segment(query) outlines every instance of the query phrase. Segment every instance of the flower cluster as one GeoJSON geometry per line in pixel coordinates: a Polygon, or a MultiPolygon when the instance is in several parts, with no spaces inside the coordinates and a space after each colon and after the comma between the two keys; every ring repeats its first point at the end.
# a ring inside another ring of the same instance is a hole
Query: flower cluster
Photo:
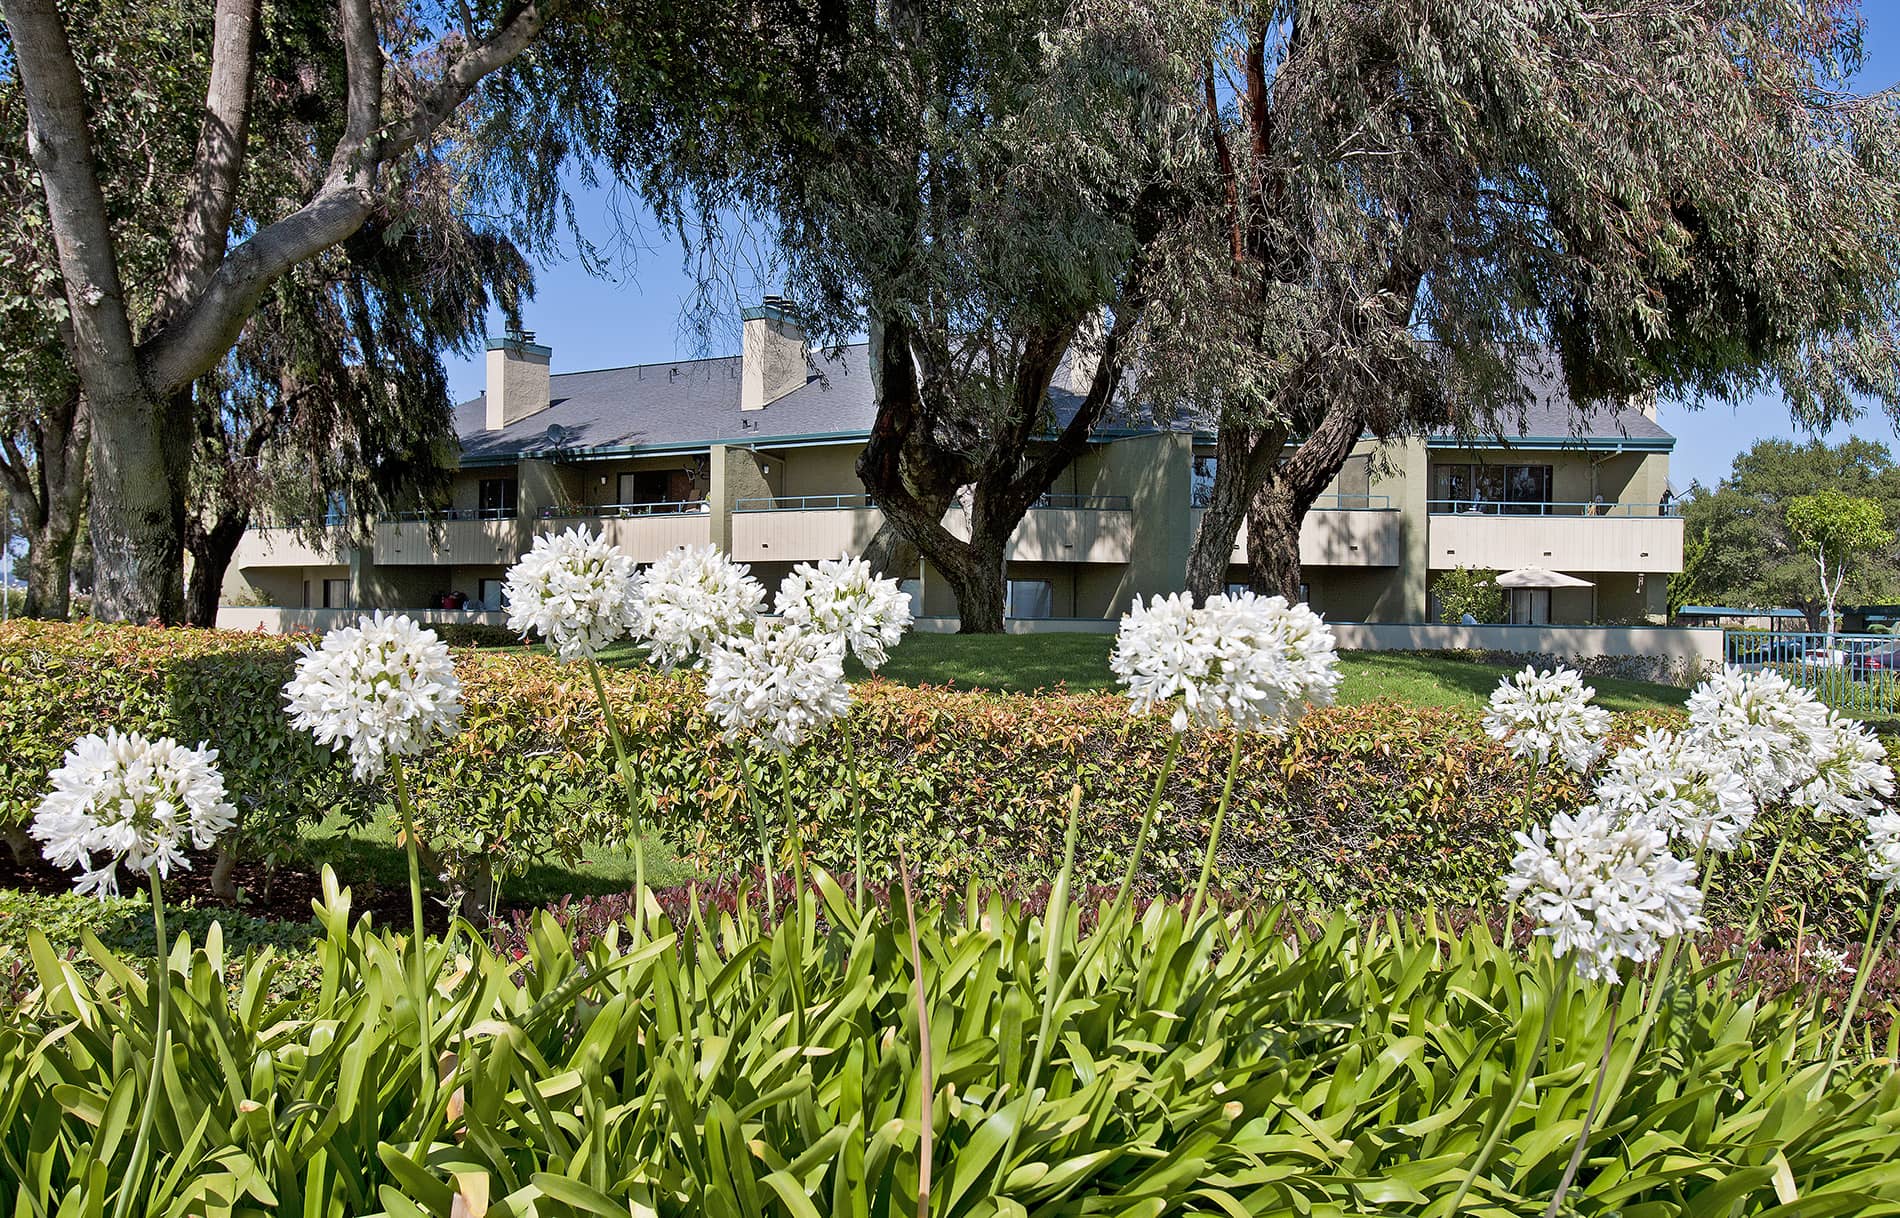
{"type": "Polygon", "coordinates": [[[1886,748],[1865,725],[1828,709],[1823,720],[1809,733],[1809,771],[1789,795],[1790,802],[1826,818],[1836,816],[1868,816],[1879,810],[1895,793],[1894,775],[1886,760],[1886,748]]]}
{"type": "Polygon", "coordinates": [[[155,869],[162,879],[174,868],[188,866],[182,851],[185,842],[204,850],[235,823],[236,809],[227,801],[224,780],[216,767],[217,751],[204,747],[188,748],[169,738],[155,740],[109,729],[105,736],[88,735],[78,740],[50,776],[52,789],[39,804],[30,833],[43,843],[44,856],[55,865],[81,871],[75,890],[104,897],[118,894],[117,870],[121,863],[138,872],[155,869]]]}
{"type": "Polygon", "coordinates": [[[1747,785],[1729,764],[1728,757],[1694,736],[1652,729],[1613,757],[1595,791],[1601,809],[1628,818],[1642,818],[1692,849],[1733,850],[1754,821],[1758,809],[1747,785]]]}
{"type": "Polygon", "coordinates": [[[1668,853],[1668,836],[1643,819],[1626,820],[1592,805],[1575,814],[1556,814],[1549,828],[1515,836],[1520,847],[1507,878],[1507,891],[1542,923],[1536,933],[1550,938],[1556,955],[1574,957],[1580,975],[1595,979],[1615,979],[1620,960],[1646,961],[1654,957],[1664,941],[1682,933],[1700,930],[1703,894],[1696,886],[1693,865],[1668,853]]]}
{"type": "Polygon", "coordinates": [[[1900,814],[1889,812],[1870,817],[1867,822],[1864,848],[1870,879],[1884,885],[1892,885],[1900,881],[1900,814]]]}
{"type": "Polygon", "coordinates": [[[447,646],[407,616],[386,616],[380,612],[360,620],[357,626],[329,632],[318,648],[305,647],[284,695],[295,726],[313,733],[318,742],[348,752],[358,779],[380,776],[391,756],[413,755],[422,749],[433,732],[450,730],[460,717],[460,687],[447,646]]]}
{"type": "Polygon", "coordinates": [[[1580,674],[1565,667],[1543,672],[1527,665],[1523,671],[1500,682],[1491,696],[1482,729],[1493,739],[1506,743],[1514,757],[1534,760],[1540,767],[1557,758],[1576,773],[1587,773],[1598,761],[1612,719],[1608,711],[1591,703],[1596,691],[1583,683],[1580,674]]]}
{"type": "Polygon", "coordinates": [[[1762,807],[1778,802],[1792,789],[1808,781],[1813,772],[1813,739],[1826,724],[1827,710],[1812,695],[1769,668],[1748,672],[1731,665],[1701,682],[1688,698],[1689,732],[1709,748],[1725,754],[1762,807]]]}
{"type": "Polygon", "coordinates": [[[629,632],[637,621],[636,575],[633,560],[613,545],[587,531],[578,529],[537,538],[530,552],[510,569],[505,586],[509,627],[522,633],[537,632],[562,659],[591,656],[629,632]]]}
{"type": "Polygon", "coordinates": [[[714,545],[680,548],[665,554],[641,575],[637,586],[632,634],[645,644],[653,661],[665,669],[701,663],[713,645],[749,630],[765,606],[765,590],[743,565],[730,560],[714,545]]]}
{"type": "Polygon", "coordinates": [[[840,636],[813,631],[792,622],[761,623],[750,635],[733,636],[714,645],[707,654],[706,700],[708,712],[719,722],[729,742],[756,736],[780,754],[791,752],[812,734],[848,712],[851,692],[843,671],[844,647],[840,636]]]}
{"type": "Polygon", "coordinates": [[[1845,952],[1822,943],[1817,943],[1804,950],[1803,956],[1813,972],[1818,976],[1849,975],[1855,971],[1845,952]]]}
{"type": "Polygon", "coordinates": [[[895,646],[911,623],[910,599],[896,580],[878,577],[867,560],[847,558],[798,565],[782,582],[775,602],[779,614],[788,622],[813,631],[836,636],[869,669],[874,671],[886,661],[888,648],[895,646]]]}
{"type": "Polygon", "coordinates": [[[1184,733],[1191,721],[1212,727],[1228,719],[1236,729],[1284,734],[1309,705],[1330,704],[1340,679],[1334,637],[1320,616],[1304,605],[1242,591],[1239,595],[1217,595],[1197,610],[1185,593],[1156,598],[1144,604],[1139,598],[1123,620],[1110,666],[1126,685],[1134,713],[1143,714],[1173,704],[1172,729],[1184,733]]]}

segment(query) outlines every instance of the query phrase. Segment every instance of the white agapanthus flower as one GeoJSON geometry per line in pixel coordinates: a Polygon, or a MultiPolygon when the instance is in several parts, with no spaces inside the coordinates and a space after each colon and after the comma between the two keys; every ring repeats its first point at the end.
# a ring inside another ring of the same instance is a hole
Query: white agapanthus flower
{"type": "Polygon", "coordinates": [[[1312,705],[1331,704],[1340,679],[1334,636],[1321,617],[1305,605],[1245,592],[1215,596],[1197,610],[1184,593],[1155,598],[1144,605],[1139,598],[1123,620],[1110,666],[1126,684],[1134,713],[1142,715],[1172,703],[1171,727],[1183,733],[1192,721],[1213,728],[1225,719],[1238,729],[1281,735],[1312,705]]]}
{"type": "Polygon", "coordinates": [[[1807,780],[1788,793],[1790,803],[1811,810],[1823,818],[1872,815],[1894,797],[1895,782],[1884,745],[1863,724],[1830,710],[1809,734],[1810,760],[1814,770],[1807,780]]]}
{"type": "Polygon", "coordinates": [[[460,687],[447,646],[406,615],[386,616],[380,611],[350,627],[329,632],[318,647],[305,646],[284,695],[294,726],[312,732],[318,742],[349,754],[358,779],[380,776],[390,757],[420,753],[435,732],[451,730],[461,715],[460,687]]]}
{"type": "Polygon", "coordinates": [[[1823,976],[1852,974],[1854,970],[1844,951],[1822,943],[1817,943],[1804,950],[1803,956],[1813,972],[1823,976]]]}
{"type": "Polygon", "coordinates": [[[680,548],[665,554],[639,577],[632,635],[643,642],[654,662],[667,669],[702,663],[709,649],[723,640],[749,631],[765,606],[765,588],[749,575],[749,568],[728,558],[714,545],[680,548]]]}
{"type": "Polygon", "coordinates": [[[1609,711],[1592,703],[1595,692],[1576,671],[1564,668],[1541,672],[1528,664],[1524,670],[1498,682],[1482,724],[1488,736],[1506,744],[1514,757],[1533,760],[1541,767],[1557,759],[1579,774],[1588,773],[1603,753],[1603,739],[1612,724],[1609,711]]]}
{"type": "Polygon", "coordinates": [[[1870,878],[1883,885],[1892,885],[1900,881],[1900,813],[1882,813],[1868,819],[1864,851],[1870,878]]]}
{"type": "Polygon", "coordinates": [[[787,621],[819,632],[841,636],[850,652],[873,672],[885,662],[889,648],[897,644],[912,621],[910,599],[897,580],[878,577],[867,560],[846,557],[796,566],[780,585],[776,600],[777,612],[787,621]]]}
{"type": "Polygon", "coordinates": [[[1670,937],[1702,929],[1702,893],[1695,885],[1694,865],[1669,853],[1667,834],[1642,819],[1627,820],[1593,805],[1573,814],[1556,814],[1549,827],[1515,835],[1520,848],[1506,877],[1507,889],[1539,923],[1536,933],[1550,938],[1556,955],[1573,957],[1580,975],[1594,979],[1615,980],[1620,960],[1649,961],[1670,937]]]}
{"type": "Polygon", "coordinates": [[[591,656],[629,633],[637,619],[635,565],[631,557],[590,531],[575,529],[560,534],[538,536],[530,552],[510,569],[505,588],[511,630],[538,633],[563,660],[591,656]]]}
{"type": "Polygon", "coordinates": [[[236,823],[236,809],[226,798],[225,784],[216,766],[217,750],[186,747],[169,738],[156,739],[110,730],[102,737],[93,733],[78,740],[50,776],[52,789],[39,804],[29,833],[43,843],[44,856],[56,866],[80,870],[75,890],[104,897],[118,895],[117,870],[121,863],[139,873],[155,868],[163,879],[176,867],[189,867],[183,853],[185,844],[205,850],[236,823]]]}
{"type": "Polygon", "coordinates": [[[840,636],[817,632],[791,622],[763,622],[749,635],[734,636],[713,646],[707,655],[706,697],[708,712],[719,722],[728,741],[757,738],[774,752],[787,753],[849,711],[851,693],[843,670],[844,646],[840,636]]]}
{"type": "Polygon", "coordinates": [[[1825,725],[1828,710],[1810,694],[1771,669],[1747,671],[1731,665],[1703,680],[1688,698],[1689,735],[1727,756],[1761,806],[1777,804],[1792,790],[1811,781],[1815,770],[1812,739],[1825,725]]]}
{"type": "Polygon", "coordinates": [[[1651,729],[1612,757],[1596,787],[1596,801],[1605,811],[1627,818],[1643,818],[1692,850],[1732,851],[1751,826],[1759,809],[1746,782],[1733,768],[1728,754],[1712,749],[1701,737],[1651,729]]]}

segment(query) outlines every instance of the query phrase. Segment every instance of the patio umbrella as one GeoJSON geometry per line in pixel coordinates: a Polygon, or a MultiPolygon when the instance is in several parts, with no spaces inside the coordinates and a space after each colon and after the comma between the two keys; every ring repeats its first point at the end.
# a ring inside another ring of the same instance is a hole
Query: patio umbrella
{"type": "Polygon", "coordinates": [[[1508,589],[1541,589],[1594,587],[1594,582],[1537,566],[1531,565],[1501,574],[1494,581],[1497,587],[1508,589]]]}

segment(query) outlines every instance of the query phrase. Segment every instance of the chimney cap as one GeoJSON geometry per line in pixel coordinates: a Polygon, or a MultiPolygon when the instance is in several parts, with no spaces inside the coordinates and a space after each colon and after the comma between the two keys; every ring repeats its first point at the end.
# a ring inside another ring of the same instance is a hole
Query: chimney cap
{"type": "Polygon", "coordinates": [[[518,354],[545,357],[551,356],[551,347],[536,343],[534,331],[518,327],[509,327],[501,337],[490,337],[486,348],[491,351],[502,350],[518,354]]]}
{"type": "Polygon", "coordinates": [[[765,294],[759,305],[742,309],[741,321],[764,320],[788,321],[798,325],[799,319],[789,301],[780,294],[765,294]]]}

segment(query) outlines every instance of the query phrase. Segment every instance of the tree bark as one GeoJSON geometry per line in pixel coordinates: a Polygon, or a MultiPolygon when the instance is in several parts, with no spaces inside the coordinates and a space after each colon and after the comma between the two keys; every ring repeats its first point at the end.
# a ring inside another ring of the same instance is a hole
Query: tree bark
{"type": "Polygon", "coordinates": [[[1218,433],[1215,478],[1190,551],[1186,586],[1196,605],[1205,604],[1208,598],[1224,591],[1236,541],[1247,516],[1249,501],[1264,476],[1264,465],[1276,458],[1286,441],[1286,429],[1280,425],[1269,429],[1235,424],[1222,427],[1218,433]]]}
{"type": "Polygon", "coordinates": [[[84,402],[76,387],[40,405],[24,430],[25,449],[15,436],[0,436],[0,471],[17,514],[25,524],[28,541],[26,617],[59,620],[69,617],[72,560],[85,512],[91,427],[84,402]]]}
{"type": "Polygon", "coordinates": [[[195,526],[188,530],[187,547],[193,561],[187,589],[187,625],[206,628],[215,627],[221,592],[227,571],[249,522],[247,514],[224,513],[207,529],[195,526]]]}
{"type": "Polygon", "coordinates": [[[1289,601],[1300,602],[1301,565],[1299,558],[1299,540],[1303,520],[1320,493],[1339,474],[1364,429],[1365,411],[1353,404],[1359,400],[1356,394],[1343,394],[1333,398],[1319,422],[1286,459],[1271,462],[1269,471],[1248,501],[1248,558],[1250,585],[1260,595],[1283,594],[1289,601]]]}

